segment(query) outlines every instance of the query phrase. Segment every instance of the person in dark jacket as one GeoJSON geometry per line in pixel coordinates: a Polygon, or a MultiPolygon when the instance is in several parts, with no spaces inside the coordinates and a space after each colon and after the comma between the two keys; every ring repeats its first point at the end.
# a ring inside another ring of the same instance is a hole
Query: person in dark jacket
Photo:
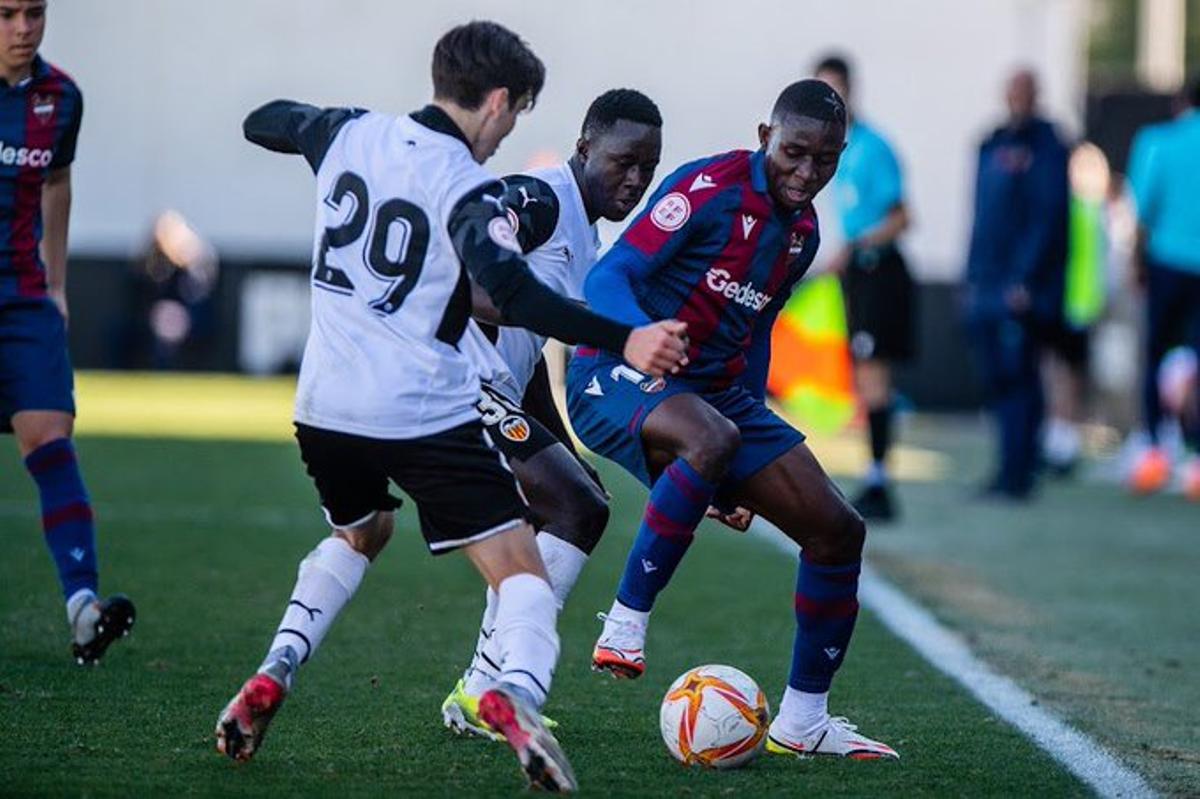
{"type": "Polygon", "coordinates": [[[997,422],[997,470],[985,493],[995,498],[1025,500],[1033,488],[1038,457],[1038,436],[1045,408],[1039,374],[1039,331],[1058,324],[1062,313],[1068,228],[1069,190],[1067,164],[1070,151],[1051,123],[1037,114],[1037,83],[1032,71],[1021,70],[1013,74],[1005,87],[1009,119],[985,138],[979,149],[972,231],[963,296],[965,317],[989,404],[997,422]]]}

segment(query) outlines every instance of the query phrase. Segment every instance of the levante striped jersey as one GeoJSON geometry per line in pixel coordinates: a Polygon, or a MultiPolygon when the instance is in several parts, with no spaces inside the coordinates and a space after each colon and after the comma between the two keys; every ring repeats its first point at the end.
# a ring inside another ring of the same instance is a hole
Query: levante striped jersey
{"type": "Polygon", "coordinates": [[[45,269],[39,254],[42,231],[42,189],[48,172],[69,166],[74,159],[82,114],[82,97],[77,85],[64,73],[38,56],[34,59],[31,76],[12,87],[0,79],[0,305],[46,297],[45,269]]]}
{"type": "Polygon", "coordinates": [[[811,206],[794,213],[777,207],[769,194],[764,152],[738,150],[686,164],[663,181],[644,210],[593,269],[585,285],[585,297],[595,311],[630,324],[674,318],[688,323],[689,363],[679,377],[716,390],[739,381],[758,396],[763,396],[769,359],[770,328],[792,289],[812,264],[819,242],[817,218],[811,206]]]}

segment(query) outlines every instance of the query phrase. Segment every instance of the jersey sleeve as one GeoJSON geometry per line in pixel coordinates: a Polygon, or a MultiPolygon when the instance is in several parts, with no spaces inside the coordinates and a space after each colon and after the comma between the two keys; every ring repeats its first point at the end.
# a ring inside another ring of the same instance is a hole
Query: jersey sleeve
{"type": "Polygon", "coordinates": [[[509,217],[513,222],[522,252],[527,254],[544,245],[553,235],[557,228],[560,214],[560,203],[557,195],[549,184],[539,178],[530,175],[514,174],[504,178],[505,191],[502,200],[510,212],[509,217]]]}
{"type": "Polygon", "coordinates": [[[636,287],[678,254],[689,242],[707,229],[712,208],[718,205],[711,201],[722,193],[718,188],[706,189],[698,199],[688,187],[703,172],[692,165],[686,165],[664,180],[644,209],[613,246],[595,265],[586,279],[584,293],[589,305],[602,313],[632,325],[646,324],[652,321],[638,304],[636,287]]]}
{"type": "Polygon", "coordinates": [[[321,109],[314,106],[287,100],[274,100],[251,112],[243,122],[243,133],[248,141],[275,152],[303,155],[315,174],[334,139],[346,123],[367,113],[364,109],[350,108],[337,108],[321,109]]]}
{"type": "Polygon", "coordinates": [[[78,138],[81,127],[83,108],[82,94],[72,83],[69,96],[72,100],[69,111],[70,115],[61,138],[54,149],[54,153],[49,168],[50,172],[70,166],[75,158],[78,138]]]}
{"type": "Polygon", "coordinates": [[[621,354],[631,330],[629,326],[597,314],[555,292],[535,277],[524,260],[503,199],[506,187],[502,181],[491,181],[470,191],[455,203],[449,215],[447,227],[455,250],[471,277],[489,296],[506,324],[525,328],[568,344],[584,343],[621,354]]]}

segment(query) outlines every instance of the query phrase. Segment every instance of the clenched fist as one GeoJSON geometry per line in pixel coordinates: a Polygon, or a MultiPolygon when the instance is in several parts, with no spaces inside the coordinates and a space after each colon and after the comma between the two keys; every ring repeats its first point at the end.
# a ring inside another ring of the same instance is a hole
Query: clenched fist
{"type": "Polygon", "coordinates": [[[624,349],[623,356],[626,362],[636,369],[655,377],[676,373],[687,364],[686,352],[687,348],[686,323],[675,320],[666,320],[634,329],[627,339],[624,349]]]}

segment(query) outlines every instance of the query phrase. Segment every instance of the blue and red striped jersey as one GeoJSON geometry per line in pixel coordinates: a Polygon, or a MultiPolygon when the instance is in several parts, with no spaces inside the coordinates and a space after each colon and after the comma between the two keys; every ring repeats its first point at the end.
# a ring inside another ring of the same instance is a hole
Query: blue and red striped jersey
{"type": "Polygon", "coordinates": [[[42,189],[47,173],[70,165],[74,159],[82,112],[82,95],[70,76],[36,56],[30,77],[11,87],[0,79],[0,304],[24,299],[44,297],[46,293],[45,271],[39,252],[42,229],[42,189]]]}
{"type": "Polygon", "coordinates": [[[770,328],[794,287],[810,266],[819,244],[818,221],[811,206],[796,213],[777,208],[769,194],[764,152],[739,150],[688,163],[664,179],[645,208],[591,272],[585,287],[585,297],[595,311],[631,324],[674,318],[688,323],[689,361],[681,376],[715,388],[740,380],[759,397],[763,395],[769,358],[770,328]]]}

